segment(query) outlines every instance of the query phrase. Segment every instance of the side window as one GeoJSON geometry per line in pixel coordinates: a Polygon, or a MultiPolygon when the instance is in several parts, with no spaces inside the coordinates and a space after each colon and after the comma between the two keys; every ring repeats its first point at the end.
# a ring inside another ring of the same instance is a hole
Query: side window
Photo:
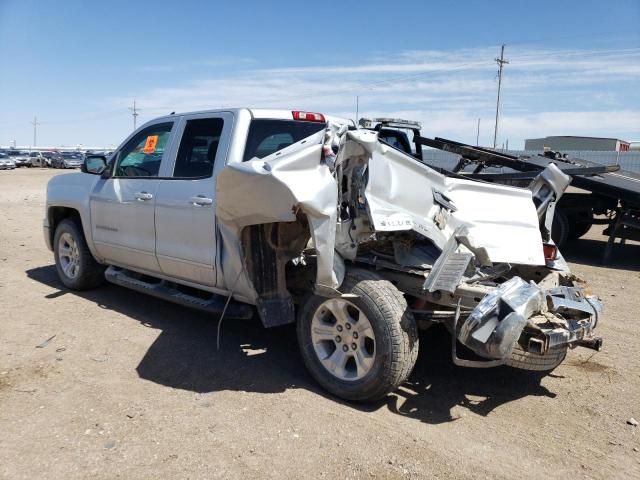
{"type": "Polygon", "coordinates": [[[143,130],[137,134],[120,150],[118,162],[115,171],[115,175],[119,177],[154,177],[158,176],[161,162],[170,134],[174,122],[168,122],[151,126],[143,130]]]}
{"type": "Polygon", "coordinates": [[[181,178],[197,178],[210,177],[212,174],[216,156],[223,128],[224,122],[222,118],[208,118],[206,119],[188,120],[183,135],[178,152],[173,176],[181,178]]]}

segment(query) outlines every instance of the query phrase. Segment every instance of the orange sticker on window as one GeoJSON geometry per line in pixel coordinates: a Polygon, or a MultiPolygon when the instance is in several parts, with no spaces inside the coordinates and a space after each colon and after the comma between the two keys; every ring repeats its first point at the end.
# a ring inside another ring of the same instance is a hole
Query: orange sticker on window
{"type": "Polygon", "coordinates": [[[155,152],[158,141],[158,135],[151,135],[147,137],[145,145],[143,151],[146,154],[151,154],[155,152]]]}

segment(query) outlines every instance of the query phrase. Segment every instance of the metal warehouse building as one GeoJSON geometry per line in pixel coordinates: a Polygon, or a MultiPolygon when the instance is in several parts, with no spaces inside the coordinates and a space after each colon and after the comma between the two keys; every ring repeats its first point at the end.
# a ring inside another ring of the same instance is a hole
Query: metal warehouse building
{"type": "Polygon", "coordinates": [[[612,138],[587,137],[573,136],[549,136],[544,138],[530,139],[525,139],[525,150],[542,150],[546,147],[552,150],[564,151],[568,150],[577,151],[628,151],[630,148],[630,143],[623,140],[612,138]]]}

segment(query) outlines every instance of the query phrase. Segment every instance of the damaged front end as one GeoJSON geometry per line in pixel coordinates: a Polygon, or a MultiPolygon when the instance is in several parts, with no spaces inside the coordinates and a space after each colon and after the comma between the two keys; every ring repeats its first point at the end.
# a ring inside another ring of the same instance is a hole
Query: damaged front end
{"type": "Polygon", "coordinates": [[[599,300],[572,274],[551,239],[550,230],[555,205],[571,180],[552,164],[537,177],[527,189],[444,175],[405,153],[379,141],[377,133],[365,130],[349,130],[331,125],[326,130],[265,158],[227,166],[218,177],[218,224],[223,243],[222,262],[224,282],[236,297],[255,304],[266,327],[295,321],[295,303],[309,291],[324,297],[341,296],[340,288],[346,267],[369,268],[395,285],[403,293],[420,327],[442,322],[452,333],[454,361],[462,366],[483,367],[505,364],[527,369],[527,362],[513,360],[516,353],[519,360],[528,356],[542,358],[578,345],[600,350],[603,341],[592,334],[603,309],[599,300]],[[483,359],[461,359],[456,352],[458,341],[483,359]]]}

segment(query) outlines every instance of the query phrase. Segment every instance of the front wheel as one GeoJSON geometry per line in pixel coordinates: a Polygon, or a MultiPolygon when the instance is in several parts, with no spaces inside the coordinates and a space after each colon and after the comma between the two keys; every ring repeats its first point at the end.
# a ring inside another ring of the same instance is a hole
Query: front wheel
{"type": "Polygon", "coordinates": [[[372,272],[354,269],[347,272],[341,291],[346,295],[335,298],[310,296],[300,309],[297,328],[298,340],[304,363],[311,374],[326,390],[344,399],[354,401],[372,401],[383,397],[394,390],[407,379],[415,364],[419,347],[418,335],[415,321],[401,292],[391,283],[372,272]]]}
{"type": "Polygon", "coordinates": [[[66,287],[76,290],[84,290],[96,287],[104,282],[104,271],[105,267],[96,262],[89,249],[80,226],[71,219],[64,219],[57,226],[54,237],[54,254],[56,267],[59,278],[66,287]]]}

